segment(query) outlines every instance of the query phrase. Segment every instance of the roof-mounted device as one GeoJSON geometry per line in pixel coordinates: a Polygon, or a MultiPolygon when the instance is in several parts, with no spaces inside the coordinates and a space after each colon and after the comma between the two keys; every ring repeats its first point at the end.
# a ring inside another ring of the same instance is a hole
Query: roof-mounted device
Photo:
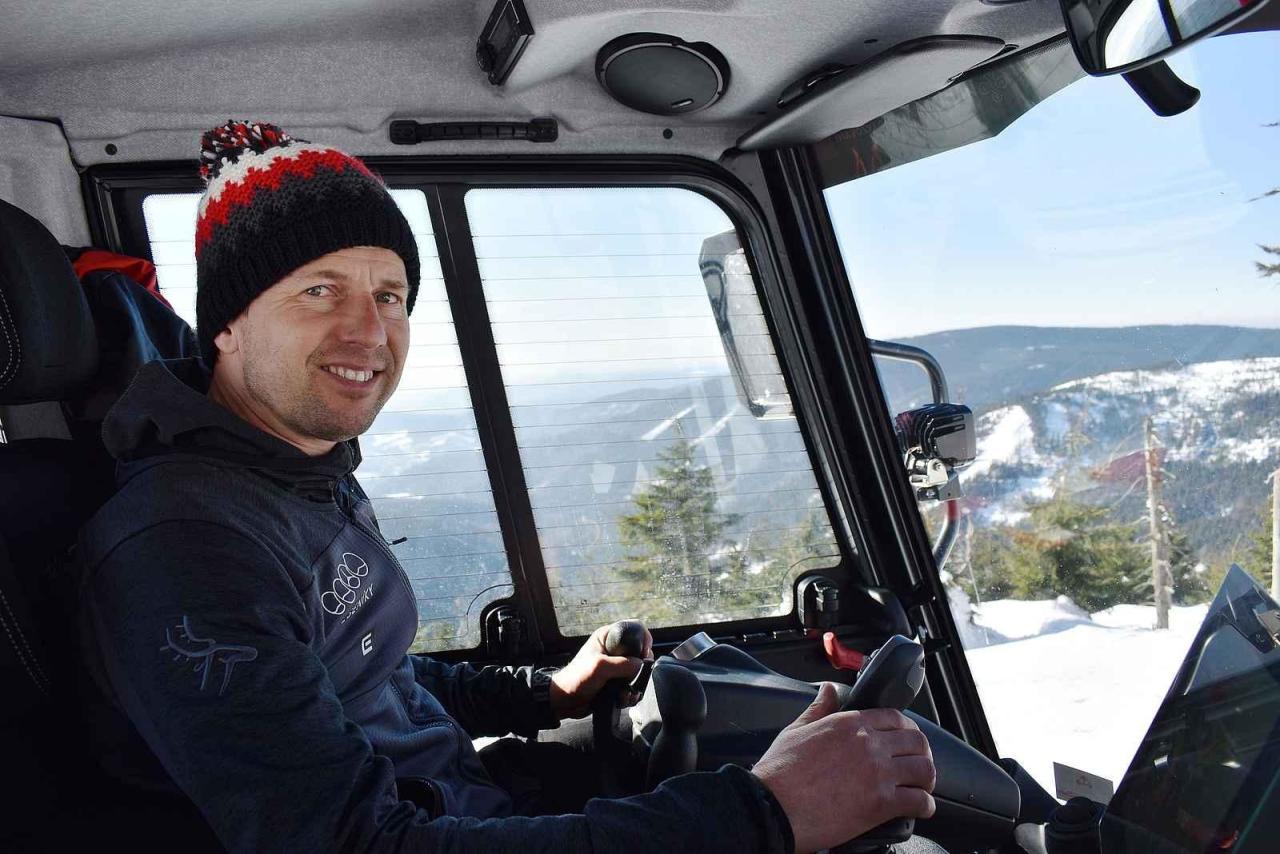
{"type": "Polygon", "coordinates": [[[529,16],[521,0],[498,0],[487,21],[476,44],[476,59],[481,69],[486,73],[491,84],[500,85],[504,83],[525,49],[534,32],[529,16]]]}

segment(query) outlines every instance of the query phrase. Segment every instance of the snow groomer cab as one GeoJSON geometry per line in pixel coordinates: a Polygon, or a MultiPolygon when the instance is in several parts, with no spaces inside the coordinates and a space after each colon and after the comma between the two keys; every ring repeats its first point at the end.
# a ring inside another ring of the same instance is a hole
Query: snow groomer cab
{"type": "MultiPolygon", "coordinates": [[[[0,648],[6,788],[0,850],[38,850],[55,827],[78,839],[107,813],[77,707],[68,548],[112,486],[100,421],[142,363],[193,351],[199,134],[229,118],[262,120],[362,156],[385,180],[413,228],[424,267],[402,383],[361,442],[360,479],[419,603],[415,652],[471,663],[564,664],[594,627],[637,618],[652,630],[657,660],[638,677],[639,703],[594,711],[596,750],[655,786],[675,774],[753,762],[829,680],[846,708],[900,707],[927,733],[937,767],[934,817],[885,824],[840,851],[1269,852],[1280,850],[1280,417],[1280,4],[1263,0],[972,0],[602,3],[522,0],[174,4],[51,0],[2,6],[0,41],[0,648]]],[[[621,654],[637,642],[633,625],[619,622],[609,642],[621,654]]]]}

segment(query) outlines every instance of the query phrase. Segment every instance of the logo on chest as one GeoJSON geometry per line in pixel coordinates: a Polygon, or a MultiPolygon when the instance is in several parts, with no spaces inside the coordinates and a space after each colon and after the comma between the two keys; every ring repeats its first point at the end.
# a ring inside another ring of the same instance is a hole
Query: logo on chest
{"type": "Polygon", "coordinates": [[[374,591],[374,586],[369,576],[369,564],[357,554],[345,552],[335,570],[332,582],[321,596],[322,607],[329,613],[342,618],[341,622],[345,622],[370,600],[374,591]]]}

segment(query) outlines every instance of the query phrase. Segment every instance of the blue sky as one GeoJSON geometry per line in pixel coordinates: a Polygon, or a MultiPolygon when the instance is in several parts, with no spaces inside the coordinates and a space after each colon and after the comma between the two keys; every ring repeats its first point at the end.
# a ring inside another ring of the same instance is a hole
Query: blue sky
{"type": "Polygon", "coordinates": [[[1123,326],[1156,323],[1204,323],[1280,327],[1280,279],[1258,277],[1253,262],[1262,258],[1258,243],[1280,244],[1280,197],[1248,201],[1280,183],[1280,127],[1262,127],[1280,120],[1280,34],[1272,32],[1208,39],[1174,56],[1170,64],[1203,93],[1199,104],[1181,116],[1157,119],[1119,77],[1081,79],[1036,107],[995,138],[842,185],[828,191],[828,200],[868,335],[893,339],[938,330],[1011,323],[1050,326],[1123,326]]]}

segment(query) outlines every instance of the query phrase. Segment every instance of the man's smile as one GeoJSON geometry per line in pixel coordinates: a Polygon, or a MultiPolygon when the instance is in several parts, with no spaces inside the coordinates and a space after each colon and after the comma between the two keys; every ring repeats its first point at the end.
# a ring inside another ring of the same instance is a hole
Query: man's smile
{"type": "Polygon", "coordinates": [[[382,371],[371,369],[354,368],[338,365],[326,365],[321,368],[330,373],[345,379],[357,382],[364,383],[371,381],[374,376],[382,371]]]}
{"type": "Polygon", "coordinates": [[[346,389],[365,390],[371,389],[378,383],[374,382],[383,375],[384,371],[379,369],[350,367],[341,365],[323,365],[320,369],[336,382],[346,389]]]}

